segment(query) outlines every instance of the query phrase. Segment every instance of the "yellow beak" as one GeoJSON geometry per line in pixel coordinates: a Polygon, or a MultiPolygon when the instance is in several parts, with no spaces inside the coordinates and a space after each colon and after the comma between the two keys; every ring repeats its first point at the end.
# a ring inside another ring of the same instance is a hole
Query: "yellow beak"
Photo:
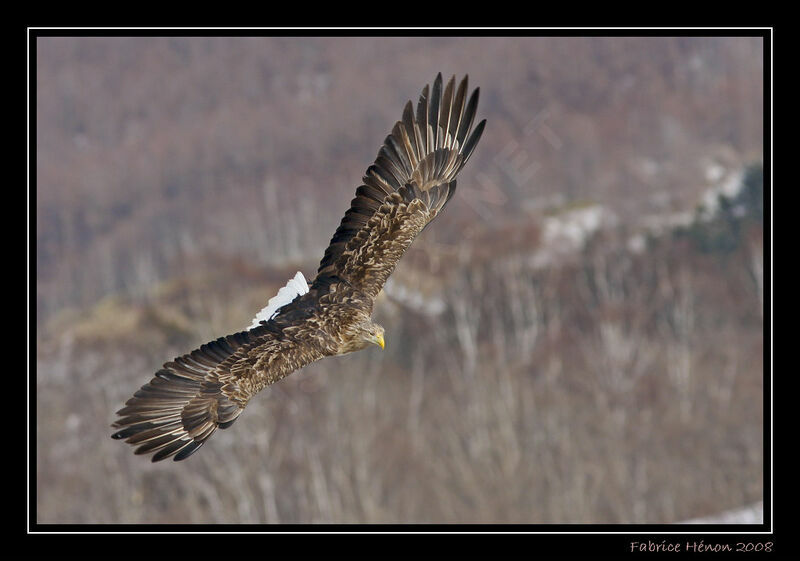
{"type": "Polygon", "coordinates": [[[375,340],[378,345],[383,349],[384,349],[384,338],[382,334],[378,334],[380,335],[377,335],[375,340]]]}

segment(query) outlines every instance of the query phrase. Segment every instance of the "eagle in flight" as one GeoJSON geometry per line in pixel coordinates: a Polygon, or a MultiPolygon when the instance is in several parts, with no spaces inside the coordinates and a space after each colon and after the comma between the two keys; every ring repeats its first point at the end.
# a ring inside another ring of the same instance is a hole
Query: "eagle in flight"
{"type": "Polygon", "coordinates": [[[152,462],[172,457],[175,461],[184,460],[202,446],[217,428],[226,429],[238,418],[251,398],[268,385],[323,357],[349,353],[375,345],[384,347],[384,328],[370,320],[375,299],[399,260],[417,235],[441,212],[456,191],[456,176],[471,156],[484,129],[485,119],[473,127],[480,91],[477,87],[467,99],[468,80],[466,76],[456,87],[455,75],[444,87],[439,73],[431,88],[424,86],[415,111],[410,100],[406,103],[403,114],[384,141],[333,236],[310,286],[299,271],[257,315],[249,329],[216,339],[166,364],[118,411],[112,438],[122,439],[136,447],[135,454],[153,453],[152,462]]]}

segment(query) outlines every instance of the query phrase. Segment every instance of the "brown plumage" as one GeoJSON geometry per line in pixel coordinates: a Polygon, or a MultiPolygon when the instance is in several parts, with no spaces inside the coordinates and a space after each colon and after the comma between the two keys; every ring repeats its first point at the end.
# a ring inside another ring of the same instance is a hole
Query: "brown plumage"
{"type": "Polygon", "coordinates": [[[467,77],[456,88],[454,76],[443,89],[441,73],[430,87],[423,88],[415,113],[409,100],[401,118],[386,138],[323,256],[316,277],[308,289],[249,330],[219,338],[167,364],[120,409],[113,436],[136,446],[135,454],[153,453],[153,462],[172,457],[177,461],[185,459],[202,446],[217,428],[227,428],[237,419],[249,401],[260,390],[300,368],[324,357],[357,351],[374,344],[383,345],[383,328],[371,321],[374,301],[396,264],[416,236],[438,215],[456,191],[456,177],[471,155],[483,131],[485,120],[472,128],[480,92],[476,88],[467,100],[467,77]]]}

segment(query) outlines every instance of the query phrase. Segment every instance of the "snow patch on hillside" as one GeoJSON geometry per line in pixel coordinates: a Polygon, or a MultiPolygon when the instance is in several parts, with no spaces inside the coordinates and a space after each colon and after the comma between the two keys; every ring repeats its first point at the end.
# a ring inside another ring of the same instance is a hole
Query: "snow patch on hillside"
{"type": "Polygon", "coordinates": [[[760,501],[752,505],[738,509],[731,510],[707,517],[696,518],[680,522],[682,524],[763,524],[763,502],[760,501]]]}

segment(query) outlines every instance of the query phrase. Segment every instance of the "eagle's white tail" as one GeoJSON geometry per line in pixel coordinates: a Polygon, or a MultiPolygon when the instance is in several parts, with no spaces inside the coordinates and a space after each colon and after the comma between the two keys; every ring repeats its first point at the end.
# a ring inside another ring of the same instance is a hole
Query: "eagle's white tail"
{"type": "Polygon", "coordinates": [[[294,277],[287,282],[287,284],[278,291],[277,295],[271,298],[266,306],[256,315],[248,329],[253,329],[259,325],[261,321],[267,321],[273,318],[277,313],[280,308],[290,303],[299,295],[305,294],[310,290],[305,277],[299,270],[294,277]]]}

